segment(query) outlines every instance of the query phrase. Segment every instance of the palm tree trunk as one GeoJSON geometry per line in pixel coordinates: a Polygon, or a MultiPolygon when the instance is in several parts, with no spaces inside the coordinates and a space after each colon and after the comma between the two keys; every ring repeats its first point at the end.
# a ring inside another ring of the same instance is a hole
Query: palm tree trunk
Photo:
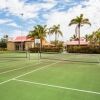
{"type": "Polygon", "coordinates": [[[79,41],[78,39],[79,45],[80,47],[80,23],[78,26],[78,33],[79,37],[78,35],[79,41]]]}
{"type": "Polygon", "coordinates": [[[75,30],[76,38],[77,36],[78,24],[75,29],[75,30]]]}
{"type": "Polygon", "coordinates": [[[42,47],[42,38],[40,38],[40,57],[41,59],[41,55],[42,47]]]}
{"type": "Polygon", "coordinates": [[[42,49],[42,37],[40,40],[41,44],[40,46],[42,49]]]}
{"type": "Polygon", "coordinates": [[[57,33],[55,33],[55,47],[57,44],[57,33]]]}

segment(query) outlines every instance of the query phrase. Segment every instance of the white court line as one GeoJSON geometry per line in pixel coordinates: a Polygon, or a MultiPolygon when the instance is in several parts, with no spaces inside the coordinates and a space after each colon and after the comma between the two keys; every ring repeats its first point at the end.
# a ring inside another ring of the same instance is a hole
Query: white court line
{"type": "MultiPolygon", "coordinates": [[[[12,64],[8,64],[8,66],[2,67],[4,66],[0,67],[0,70],[4,69],[9,68],[9,66],[12,64]]],[[[14,64],[17,63],[19,62],[14,62],[14,64]]],[[[36,61],[34,59],[34,61],[32,63],[36,61]]],[[[16,67],[14,66],[10,68],[16,67]]],[[[21,60],[20,62],[22,62],[21,60]]],[[[26,60],[25,59],[25,61],[26,61],[26,60]]],[[[17,65],[16,64],[16,66],[17,66],[17,65]]]]}
{"type": "Polygon", "coordinates": [[[62,89],[75,91],[87,93],[96,94],[100,95],[100,92],[96,92],[92,91],[84,90],[73,88],[64,87],[64,86],[53,85],[41,83],[28,81],[16,79],[13,79],[13,80],[21,82],[33,84],[38,85],[45,86],[49,87],[62,89]]]}
{"type": "Polygon", "coordinates": [[[13,79],[11,79],[1,82],[0,81],[0,85],[8,82],[12,80],[13,79]]]}
{"type": "Polygon", "coordinates": [[[14,78],[13,79],[21,77],[31,73],[35,72],[39,70],[41,70],[48,67],[52,65],[54,65],[62,61],[59,61],[54,63],[41,67],[42,68],[38,68],[29,72],[18,76],[14,78]]]}
{"type": "Polygon", "coordinates": [[[18,76],[5,81],[1,82],[0,85],[8,82],[12,80],[26,75],[37,71],[40,70],[41,70],[48,67],[52,65],[54,65],[62,61],[59,61],[54,63],[41,67],[42,68],[38,68],[34,70],[28,72],[24,74],[22,74],[18,76]]]}
{"type": "MultiPolygon", "coordinates": [[[[10,70],[2,72],[0,74],[2,74],[10,72],[17,70],[18,70],[29,67],[31,66],[27,66],[25,67],[17,68],[10,70]]],[[[35,64],[32,66],[37,65],[43,62],[40,62],[35,64]]]]}

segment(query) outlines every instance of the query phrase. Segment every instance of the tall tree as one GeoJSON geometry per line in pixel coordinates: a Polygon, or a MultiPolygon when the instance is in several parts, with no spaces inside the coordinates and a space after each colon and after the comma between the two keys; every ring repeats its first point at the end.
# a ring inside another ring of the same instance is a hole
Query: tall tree
{"type": "Polygon", "coordinates": [[[63,35],[60,29],[60,25],[58,24],[59,25],[54,25],[50,28],[50,32],[51,34],[55,34],[55,46],[56,46],[59,34],[60,36],[64,36],[63,35]]]}
{"type": "Polygon", "coordinates": [[[76,26],[75,31],[77,35],[78,33],[79,44],[80,46],[80,27],[84,25],[84,24],[88,24],[91,25],[91,22],[90,24],[89,19],[83,17],[83,14],[80,14],[80,16],[78,16],[70,21],[69,26],[76,24],[76,26]]]}
{"type": "Polygon", "coordinates": [[[99,29],[94,33],[96,33],[96,37],[97,45],[98,43],[100,48],[100,29],[99,29]]]}
{"type": "Polygon", "coordinates": [[[0,48],[7,48],[8,35],[4,35],[0,40],[0,48]]]}
{"type": "Polygon", "coordinates": [[[46,38],[47,30],[46,26],[47,27],[46,25],[42,26],[43,25],[37,25],[36,27],[35,25],[32,31],[30,31],[28,36],[31,37],[35,38],[36,39],[40,39],[40,45],[42,48],[42,41],[44,38],[45,36],[46,38]]]}
{"type": "Polygon", "coordinates": [[[91,43],[89,44],[95,46],[95,32],[92,32],[92,34],[89,34],[87,39],[89,39],[87,40],[91,43]]]}

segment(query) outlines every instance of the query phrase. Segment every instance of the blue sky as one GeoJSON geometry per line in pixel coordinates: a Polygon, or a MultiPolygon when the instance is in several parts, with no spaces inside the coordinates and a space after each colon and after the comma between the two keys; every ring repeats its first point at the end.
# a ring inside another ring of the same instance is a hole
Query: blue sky
{"type": "MultiPolygon", "coordinates": [[[[62,40],[66,41],[67,40],[74,34],[75,26],[73,26],[69,27],[68,25],[71,19],[74,18],[82,13],[85,15],[83,16],[89,18],[92,25],[90,28],[90,26],[86,26],[82,27],[81,32],[81,36],[83,36],[92,32],[93,31],[94,31],[100,27],[100,13],[99,15],[100,10],[99,3],[100,5],[100,0],[0,0],[0,36],[1,38],[4,34],[8,34],[10,38],[11,37],[14,37],[23,34],[23,35],[27,35],[28,33],[32,28],[34,26],[38,24],[45,25],[46,23],[48,27],[49,27],[55,24],[60,24],[61,26],[61,30],[63,33],[64,34],[63,37],[59,37],[60,40],[64,39],[62,40]],[[21,15],[23,12],[23,16],[21,15]]],[[[54,39],[53,35],[50,39],[54,39]]],[[[47,39],[49,40],[48,36],[47,39]]]]}

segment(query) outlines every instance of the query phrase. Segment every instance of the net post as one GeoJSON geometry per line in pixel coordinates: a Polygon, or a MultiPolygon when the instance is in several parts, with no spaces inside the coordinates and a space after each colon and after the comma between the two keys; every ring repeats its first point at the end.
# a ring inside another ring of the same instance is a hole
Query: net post
{"type": "Polygon", "coordinates": [[[40,61],[40,52],[38,50],[38,64],[40,61]]]}
{"type": "Polygon", "coordinates": [[[27,49],[25,52],[26,52],[26,59],[28,56],[27,57],[28,52],[27,49]]]}
{"type": "Polygon", "coordinates": [[[30,50],[29,53],[29,61],[31,59],[30,56],[30,50]]]}
{"type": "Polygon", "coordinates": [[[30,61],[30,50],[28,48],[28,57],[30,61]]]}
{"type": "MultiPolygon", "coordinates": [[[[41,59],[41,46],[40,46],[40,59],[41,59]]],[[[41,44],[40,44],[41,45],[41,44]]]]}
{"type": "Polygon", "coordinates": [[[38,48],[39,58],[40,60],[41,58],[41,39],[40,38],[36,38],[35,41],[36,44],[39,44],[38,48]]]}

